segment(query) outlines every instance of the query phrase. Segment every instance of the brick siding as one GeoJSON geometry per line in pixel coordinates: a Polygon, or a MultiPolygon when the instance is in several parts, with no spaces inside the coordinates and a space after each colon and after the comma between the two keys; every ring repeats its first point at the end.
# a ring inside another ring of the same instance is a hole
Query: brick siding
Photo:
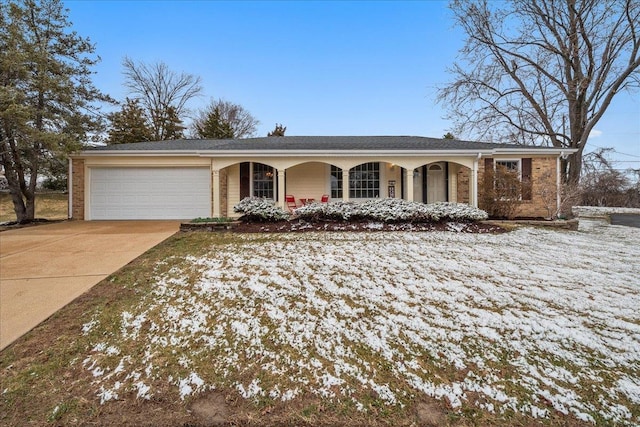
{"type": "Polygon", "coordinates": [[[222,217],[228,217],[228,168],[223,168],[225,169],[220,170],[219,179],[220,177],[220,194],[219,198],[220,198],[219,202],[221,203],[220,210],[222,217]]]}
{"type": "Polygon", "coordinates": [[[84,165],[85,163],[83,159],[72,159],[72,218],[76,220],[84,220],[85,218],[84,206],[85,190],[85,171],[84,165]]]}
{"type": "Polygon", "coordinates": [[[470,174],[471,170],[467,167],[460,167],[460,169],[457,173],[457,203],[470,203],[470,174]]]}
{"type": "MultiPolygon", "coordinates": [[[[516,217],[527,218],[543,218],[551,216],[556,210],[557,191],[556,180],[556,157],[532,157],[532,174],[531,178],[532,186],[532,196],[531,200],[522,201],[516,213],[516,217]]],[[[479,195],[478,199],[482,199],[482,182],[484,174],[485,163],[481,160],[478,165],[478,179],[479,183],[478,188],[479,195]]]]}

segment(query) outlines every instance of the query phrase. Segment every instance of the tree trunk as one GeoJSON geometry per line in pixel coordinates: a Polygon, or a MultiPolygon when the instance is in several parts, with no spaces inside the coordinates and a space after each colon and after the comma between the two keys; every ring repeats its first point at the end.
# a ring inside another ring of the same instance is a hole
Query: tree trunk
{"type": "Polygon", "coordinates": [[[575,153],[570,155],[567,160],[565,164],[565,168],[563,172],[566,182],[571,185],[577,185],[580,179],[582,164],[582,155],[583,149],[581,148],[575,153]]]}
{"type": "Polygon", "coordinates": [[[10,188],[10,192],[14,207],[14,211],[16,215],[16,221],[19,223],[24,223],[27,219],[27,209],[23,199],[20,193],[13,190],[13,188],[10,188]]]}
{"type": "Polygon", "coordinates": [[[25,171],[16,145],[10,138],[6,138],[1,148],[3,149],[1,160],[3,166],[15,212],[17,222],[21,224],[31,222],[35,217],[35,192],[37,181],[37,172],[31,171],[31,177],[28,183],[25,182],[25,171]]]}
{"type": "MultiPolygon", "coordinates": [[[[8,179],[9,187],[11,197],[13,204],[17,222],[21,224],[32,222],[35,217],[35,191],[32,191],[28,188],[21,189],[19,183],[14,179],[8,179]]],[[[7,173],[8,178],[9,173],[7,173]]]]}
{"type": "Polygon", "coordinates": [[[35,217],[35,189],[29,189],[24,195],[26,202],[26,216],[21,223],[34,221],[35,217]]]}

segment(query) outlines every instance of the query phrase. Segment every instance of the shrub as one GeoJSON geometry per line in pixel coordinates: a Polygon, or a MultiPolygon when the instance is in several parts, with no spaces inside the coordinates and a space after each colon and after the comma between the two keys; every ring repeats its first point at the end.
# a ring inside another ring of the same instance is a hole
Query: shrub
{"type": "Polygon", "coordinates": [[[514,218],[518,209],[522,202],[521,197],[523,190],[523,185],[517,173],[499,165],[495,170],[490,169],[485,171],[481,184],[482,191],[479,197],[479,204],[481,208],[487,211],[489,216],[493,218],[510,219],[514,218]]]}
{"type": "Polygon", "coordinates": [[[582,199],[581,204],[588,206],[627,207],[640,207],[640,180],[634,185],[630,177],[621,171],[613,169],[607,169],[605,170],[590,170],[581,178],[580,185],[582,192],[582,199]]]}
{"type": "Polygon", "coordinates": [[[353,202],[339,201],[335,201],[320,205],[324,207],[324,217],[328,219],[346,220],[347,221],[352,219],[352,217],[357,216],[358,205],[353,202]]]}
{"type": "Polygon", "coordinates": [[[295,209],[295,215],[300,218],[311,221],[326,220],[373,220],[387,223],[404,222],[422,223],[444,221],[474,221],[483,220],[488,217],[487,213],[481,210],[465,204],[442,202],[431,204],[425,204],[417,202],[411,202],[399,199],[382,199],[380,200],[370,200],[359,204],[351,202],[336,201],[323,204],[315,203],[295,209]]]}
{"type": "Polygon", "coordinates": [[[426,205],[431,214],[432,217],[438,216],[441,220],[454,221],[480,221],[485,220],[489,217],[486,211],[473,207],[467,204],[454,203],[448,202],[437,202],[437,203],[426,205]]]}
{"type": "Polygon", "coordinates": [[[246,222],[274,222],[288,219],[291,215],[280,207],[275,206],[275,202],[271,200],[262,198],[245,198],[233,207],[235,212],[244,214],[239,219],[246,222]]]}
{"type": "Polygon", "coordinates": [[[51,178],[47,178],[42,185],[43,188],[47,190],[54,191],[67,191],[68,183],[66,179],[51,178]]]}
{"type": "Polygon", "coordinates": [[[418,204],[399,199],[384,199],[380,200],[370,200],[358,205],[357,216],[363,219],[370,219],[389,223],[392,222],[419,222],[422,212],[422,204],[418,204]]]}

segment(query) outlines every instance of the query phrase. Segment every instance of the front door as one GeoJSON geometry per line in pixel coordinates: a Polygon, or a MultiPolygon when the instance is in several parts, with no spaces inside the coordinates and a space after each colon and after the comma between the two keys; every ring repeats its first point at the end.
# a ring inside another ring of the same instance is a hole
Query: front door
{"type": "Polygon", "coordinates": [[[443,163],[435,163],[427,166],[427,203],[431,203],[447,201],[445,167],[443,163]]]}
{"type": "Polygon", "coordinates": [[[240,164],[240,200],[251,196],[251,189],[250,162],[244,162],[240,164]]]}

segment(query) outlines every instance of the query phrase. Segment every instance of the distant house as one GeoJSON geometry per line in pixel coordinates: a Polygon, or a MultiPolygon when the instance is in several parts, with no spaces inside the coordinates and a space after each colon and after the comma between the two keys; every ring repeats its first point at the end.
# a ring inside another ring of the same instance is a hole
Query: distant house
{"type": "Polygon", "coordinates": [[[183,140],[134,143],[91,148],[71,156],[69,166],[72,183],[69,193],[72,218],[82,220],[143,219],[188,219],[198,217],[234,216],[233,206],[247,196],[269,198],[285,208],[285,195],[293,195],[298,199],[319,199],[328,194],[331,200],[360,201],[370,199],[391,197],[427,203],[445,201],[478,205],[480,179],[486,168],[502,165],[517,171],[521,179],[531,183],[531,190],[524,194],[518,215],[526,217],[546,217],[547,212],[538,187],[543,184],[556,192],[559,187],[559,158],[576,150],[405,136],[287,136],[228,140],[183,140]]]}

